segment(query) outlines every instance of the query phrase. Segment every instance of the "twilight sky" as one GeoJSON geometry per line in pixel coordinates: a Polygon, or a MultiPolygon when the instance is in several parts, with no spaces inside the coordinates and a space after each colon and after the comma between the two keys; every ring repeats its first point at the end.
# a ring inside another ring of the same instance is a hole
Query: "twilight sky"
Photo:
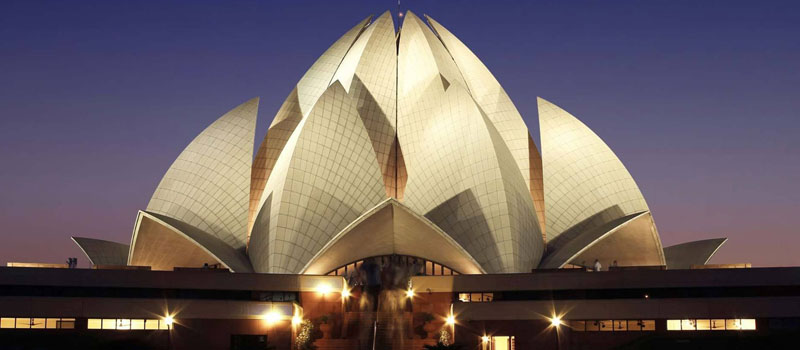
{"type": "MultiPolygon", "coordinates": [[[[756,266],[800,265],[800,136],[800,1],[681,1],[481,1],[403,0],[403,8],[430,15],[450,30],[478,55],[503,85],[538,140],[536,96],[542,96],[577,116],[610,145],[637,181],[653,213],[665,246],[703,238],[730,237],[711,263],[751,262],[756,266]]],[[[84,267],[87,260],[68,238],[73,235],[129,242],[137,209],[144,209],[163,173],[192,138],[223,113],[254,96],[261,96],[256,142],[260,142],[275,112],[302,74],[333,41],[366,16],[397,8],[394,0],[378,1],[17,1],[0,1],[0,261],[33,261],[62,262],[69,256],[77,256],[84,267]]]]}

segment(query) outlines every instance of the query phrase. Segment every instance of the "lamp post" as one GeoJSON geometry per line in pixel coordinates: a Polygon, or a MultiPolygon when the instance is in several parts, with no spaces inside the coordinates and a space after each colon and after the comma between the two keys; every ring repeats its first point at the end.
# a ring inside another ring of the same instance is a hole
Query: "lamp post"
{"type": "Polygon", "coordinates": [[[560,326],[563,324],[561,319],[559,316],[555,315],[550,319],[550,325],[554,330],[556,349],[560,350],[559,333],[560,326]]]}
{"type": "Polygon", "coordinates": [[[174,320],[172,316],[168,315],[164,318],[163,322],[166,324],[168,332],[168,345],[167,349],[171,350],[172,349],[171,340],[171,335],[173,327],[174,320]]]}

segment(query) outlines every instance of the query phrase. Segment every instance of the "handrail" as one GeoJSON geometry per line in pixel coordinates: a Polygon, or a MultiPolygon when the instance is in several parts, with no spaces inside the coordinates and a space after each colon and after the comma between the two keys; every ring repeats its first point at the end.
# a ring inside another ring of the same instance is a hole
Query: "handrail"
{"type": "Polygon", "coordinates": [[[376,319],[373,323],[373,339],[372,350],[376,350],[376,344],[377,326],[377,316],[376,319]]]}

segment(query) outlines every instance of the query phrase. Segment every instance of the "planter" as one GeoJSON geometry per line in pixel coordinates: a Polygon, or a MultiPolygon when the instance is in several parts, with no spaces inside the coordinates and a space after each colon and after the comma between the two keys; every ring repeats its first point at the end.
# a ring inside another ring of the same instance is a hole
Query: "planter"
{"type": "Polygon", "coordinates": [[[331,335],[330,332],[331,334],[332,325],[328,323],[323,323],[319,325],[320,330],[323,334],[323,338],[326,339],[330,339],[331,335]]]}

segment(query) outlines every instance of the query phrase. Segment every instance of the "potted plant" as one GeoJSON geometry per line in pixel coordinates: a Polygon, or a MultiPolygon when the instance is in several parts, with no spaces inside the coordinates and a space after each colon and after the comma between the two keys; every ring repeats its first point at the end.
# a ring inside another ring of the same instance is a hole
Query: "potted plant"
{"type": "Polygon", "coordinates": [[[423,329],[427,334],[427,338],[431,338],[435,335],[434,334],[438,329],[437,325],[433,322],[436,318],[430,313],[423,313],[422,316],[423,325],[423,329]]]}
{"type": "Polygon", "coordinates": [[[318,348],[313,344],[314,340],[312,335],[314,326],[312,321],[307,319],[302,322],[298,333],[295,339],[295,348],[298,350],[315,350],[318,348]]]}
{"type": "Polygon", "coordinates": [[[320,317],[320,330],[323,334],[323,338],[325,339],[329,339],[332,326],[329,322],[330,320],[330,315],[327,314],[320,317]]]}

